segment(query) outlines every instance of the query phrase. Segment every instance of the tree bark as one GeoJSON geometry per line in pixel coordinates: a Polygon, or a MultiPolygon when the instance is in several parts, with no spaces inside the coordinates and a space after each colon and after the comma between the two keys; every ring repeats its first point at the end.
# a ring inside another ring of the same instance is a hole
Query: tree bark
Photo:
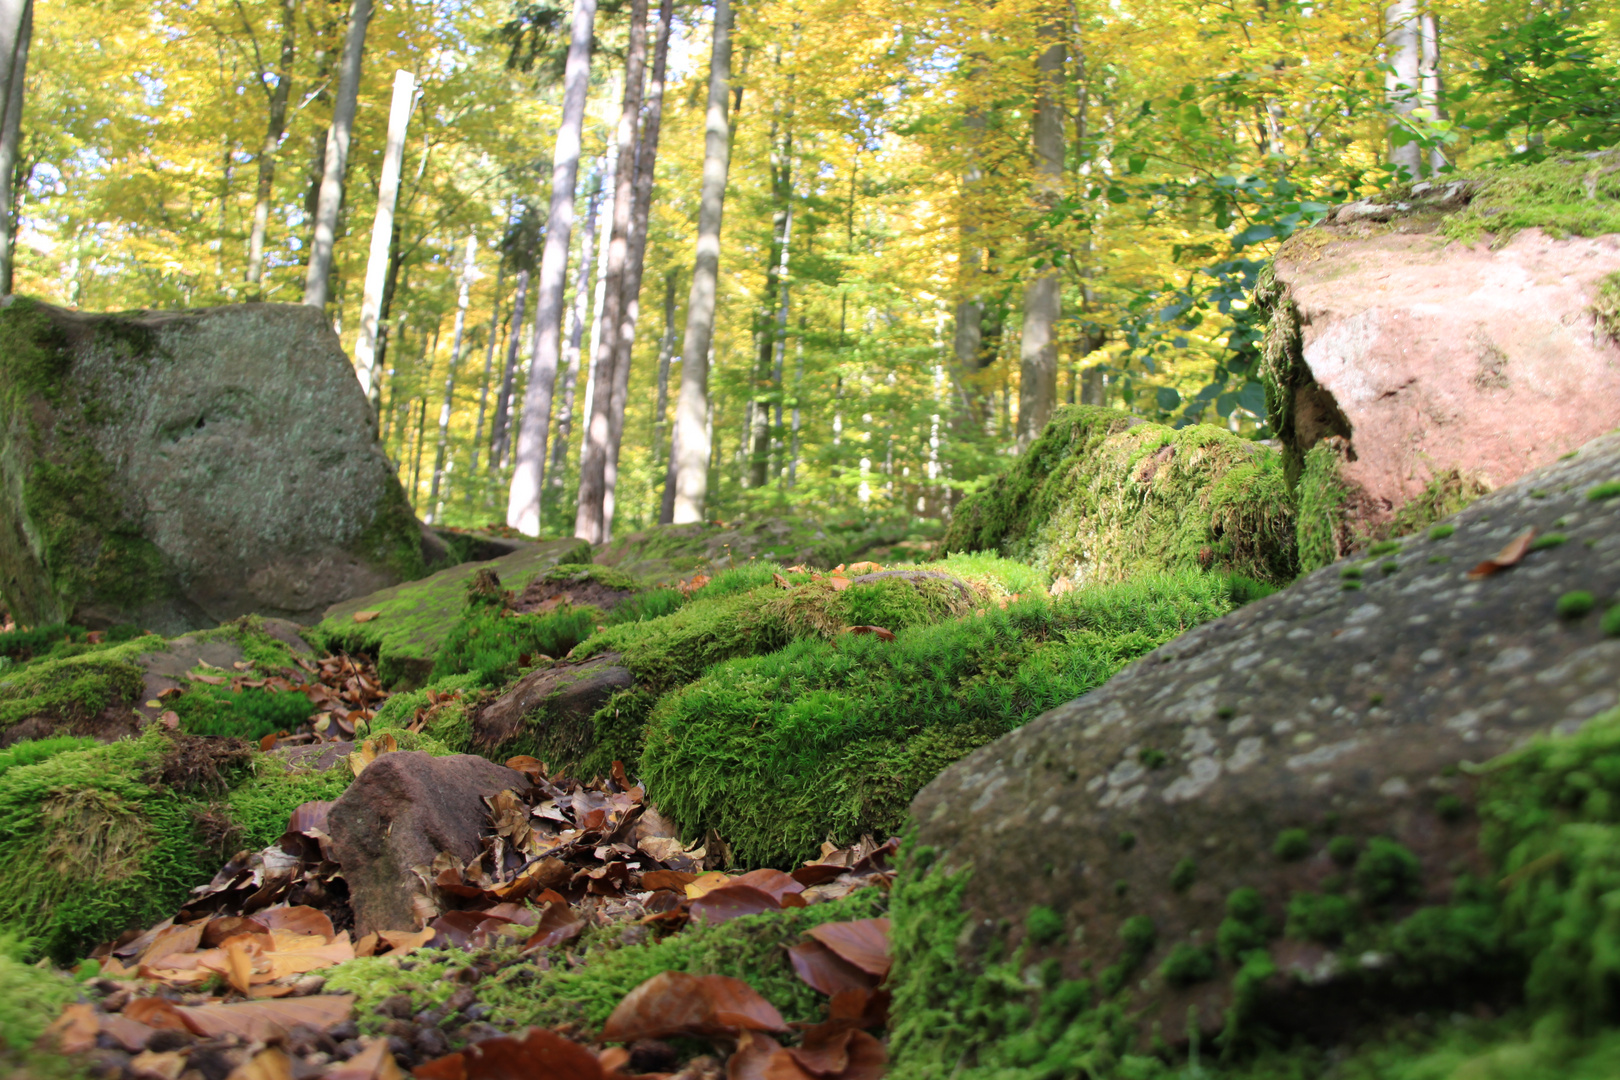
{"type": "Polygon", "coordinates": [[[459,287],[457,310],[454,326],[452,350],[447,370],[440,414],[434,466],[432,475],[429,500],[430,512],[426,520],[429,524],[441,522],[444,502],[439,498],[445,471],[450,419],[452,414],[454,386],[462,349],[471,285],[475,270],[477,248],[475,234],[470,233],[467,241],[465,259],[459,287]]]}
{"type": "Polygon", "coordinates": [[[699,225],[682,354],[682,375],[676,422],[675,494],[671,520],[678,524],[702,522],[707,493],[711,442],[709,429],[707,384],[716,304],[722,218],[729,165],[731,133],[729,124],[731,51],[731,10],[729,0],[716,0],[707,104],[704,165],[700,196],[699,225]]]}
{"type": "Polygon", "coordinates": [[[540,528],[540,505],[552,393],[560,352],[567,263],[574,216],[574,198],[581,147],[581,135],[589,78],[596,0],[576,0],[565,70],[563,104],[554,153],[551,198],[536,297],[533,356],[521,416],[507,512],[507,524],[528,535],[538,535],[540,528]]]}
{"type": "Polygon", "coordinates": [[[605,477],[616,376],[615,371],[625,298],[625,279],[636,170],[636,139],[639,122],[647,52],[646,30],[647,0],[632,0],[623,99],[616,135],[618,168],[615,186],[612,232],[604,272],[606,284],[600,338],[596,353],[596,396],[589,416],[576,505],[575,536],[594,544],[604,540],[604,511],[605,477]]]}
{"type": "MultiPolygon", "coordinates": [[[[1424,10],[1420,21],[1421,51],[1420,84],[1423,104],[1435,118],[1442,118],[1447,114],[1441,104],[1443,87],[1440,64],[1440,45],[1438,23],[1432,11],[1424,10]]],[[[1448,164],[1443,151],[1439,145],[1434,145],[1429,152],[1428,164],[1431,177],[1448,164]]]]}
{"type": "MultiPolygon", "coordinates": [[[[1389,106],[1396,117],[1391,126],[1394,131],[1420,104],[1422,95],[1421,76],[1422,51],[1419,0],[1396,0],[1386,8],[1386,27],[1385,42],[1389,67],[1385,77],[1386,94],[1389,106]]],[[[1417,143],[1409,141],[1399,146],[1391,145],[1390,162],[1392,166],[1405,172],[1410,180],[1422,179],[1423,151],[1417,143]]]]}
{"type": "Polygon", "coordinates": [[[491,471],[499,468],[504,458],[508,442],[510,405],[514,387],[524,321],[526,297],[530,275],[527,268],[519,271],[503,377],[491,426],[491,446],[489,464],[491,471]]]}
{"type": "MultiPolygon", "coordinates": [[[[491,319],[489,325],[489,338],[486,348],[486,359],[480,382],[479,408],[471,450],[468,474],[469,482],[475,481],[478,471],[478,463],[482,444],[494,356],[497,351],[500,325],[499,313],[505,274],[505,263],[503,258],[498,268],[491,319]]],[[[472,495],[469,488],[469,501],[472,495]]]]}
{"type": "Polygon", "coordinates": [[[651,78],[641,136],[637,145],[634,193],[623,293],[622,323],[616,347],[614,393],[610,423],[608,452],[604,470],[603,539],[611,542],[616,503],[616,489],[625,420],[633,349],[639,320],[639,304],[660,134],[669,42],[672,28],[673,0],[661,0],[651,78]]]}
{"type": "Polygon", "coordinates": [[[329,297],[330,278],[338,217],[342,202],[348,153],[357,103],[366,31],[372,11],[372,0],[352,0],[332,124],[329,130],[305,287],[304,304],[324,308],[329,297]]]}
{"type": "Polygon", "coordinates": [[[375,219],[371,239],[361,307],[359,334],[355,346],[356,373],[363,391],[369,398],[371,394],[378,335],[380,310],[390,263],[390,250],[395,230],[394,215],[399,185],[405,136],[415,97],[415,79],[411,73],[401,70],[395,76],[385,151],[380,175],[375,219]]]}
{"type": "Polygon", "coordinates": [[[26,71],[33,29],[33,0],[0,0],[0,110],[4,111],[0,118],[0,297],[12,293],[17,229],[16,211],[17,196],[12,188],[20,147],[21,119],[24,106],[26,71]]]}
{"type": "Polygon", "coordinates": [[[292,67],[295,60],[297,0],[281,0],[281,43],[274,89],[267,89],[268,113],[265,138],[260,150],[253,222],[250,234],[249,257],[245,281],[249,284],[248,298],[255,301],[262,299],[264,252],[279,147],[286,128],[286,117],[292,82],[292,67]]]}
{"type": "Polygon", "coordinates": [[[756,490],[767,483],[770,431],[769,405],[777,390],[771,377],[775,352],[775,326],[790,207],[792,134],[789,126],[778,143],[773,120],[770,166],[773,208],[772,237],[768,255],[765,284],[755,326],[757,352],[750,405],[751,449],[746,486],[756,490]]]}
{"type": "Polygon", "coordinates": [[[658,362],[657,400],[654,417],[652,445],[654,468],[660,463],[660,456],[664,447],[668,425],[668,400],[669,378],[674,346],[674,322],[676,311],[677,272],[673,268],[666,272],[663,307],[664,328],[659,347],[658,362]]]}
{"type": "Polygon", "coordinates": [[[601,176],[607,165],[604,158],[598,171],[599,181],[589,196],[586,222],[581,241],[581,265],[576,277],[573,306],[570,315],[569,337],[564,354],[566,368],[551,457],[550,475],[552,487],[563,487],[567,450],[572,432],[584,331],[592,300],[591,273],[596,264],[595,249],[598,216],[601,204],[601,176]]]}
{"type": "MultiPolygon", "coordinates": [[[[1022,452],[1039,436],[1050,417],[1057,399],[1057,349],[1055,331],[1060,314],[1061,280],[1056,257],[1047,254],[1044,267],[1026,284],[1021,342],[1021,372],[1017,447],[1022,452]]],[[[1039,82],[1033,122],[1037,193],[1041,209],[1050,209],[1062,195],[1064,155],[1064,112],[1061,104],[1066,52],[1061,27],[1050,23],[1042,28],[1040,37],[1048,43],[1038,59],[1039,82]]]]}
{"type": "MultiPolygon", "coordinates": [[[[607,286],[605,268],[612,232],[611,228],[603,228],[598,235],[597,266],[591,311],[589,347],[582,360],[585,377],[581,407],[578,412],[588,426],[597,390],[597,355],[602,332],[602,318],[607,286]]],[[[608,149],[604,186],[606,192],[600,215],[610,220],[614,208],[618,158],[616,143],[608,149]]],[[[587,446],[587,438],[581,438],[580,455],[582,462],[587,446]]]]}

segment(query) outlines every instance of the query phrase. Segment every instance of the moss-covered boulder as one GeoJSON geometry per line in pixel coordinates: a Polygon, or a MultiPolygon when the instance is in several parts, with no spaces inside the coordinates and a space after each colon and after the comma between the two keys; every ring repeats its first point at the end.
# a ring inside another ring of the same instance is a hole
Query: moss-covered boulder
{"type": "Polygon", "coordinates": [[[363,652],[376,657],[380,677],[390,688],[409,689],[423,685],[432,674],[440,647],[462,617],[467,600],[468,588],[482,569],[494,572],[501,587],[521,594],[536,578],[561,564],[588,564],[591,560],[591,546],[582,540],[564,539],[524,545],[521,549],[485,563],[460,563],[429,576],[332,605],[307,636],[325,648],[336,651],[363,652]]]}
{"type": "Polygon", "coordinates": [[[1424,535],[1383,544],[1174,640],[1086,696],[1052,711],[949,768],[912,803],[915,839],[894,896],[897,1075],[1018,1078],[1104,1071],[1121,1055],[1220,1034],[1233,1048],[1263,1027],[1328,1035],[1383,1009],[1555,1000],[1591,1018],[1593,988],[1616,986],[1604,896],[1612,878],[1620,712],[1584,728],[1620,700],[1620,439],[1612,434],[1470,507],[1424,535]],[[1480,768],[1539,735],[1575,739],[1480,768]],[[1496,558],[1496,573],[1470,572],[1496,558]]]}
{"type": "Polygon", "coordinates": [[[669,584],[698,572],[710,574],[756,560],[826,569],[844,561],[849,545],[814,525],[777,518],[728,523],[708,522],[679,525],[661,525],[617,538],[597,550],[592,561],[621,570],[655,584],[669,584]]]}
{"type": "Polygon", "coordinates": [[[1120,581],[1139,574],[1199,568],[1240,574],[1282,584],[1295,574],[1293,502],[1279,455],[1268,447],[1206,424],[1175,430],[1119,411],[1091,406],[1068,406],[1058,410],[1039,439],[1000,476],[958,505],[940,546],[946,551],[992,551],[1036,564],[1051,579],[1066,579],[1072,584],[1120,581]]]}
{"type": "Polygon", "coordinates": [[[0,308],[0,594],[23,626],[70,622],[97,628],[132,622],[167,635],[213,625],[249,612],[308,621],[332,603],[423,574],[423,532],[373,434],[369,409],[336,336],[320,313],[304,306],[254,304],[180,312],[87,315],[12,296],[0,308]]]}
{"type": "Polygon", "coordinates": [[[1299,548],[1303,569],[1314,569],[1380,538],[1411,532],[1620,425],[1620,340],[1605,325],[1605,285],[1620,266],[1620,151],[1468,174],[1441,184],[1418,184],[1398,198],[1340,206],[1325,222],[1295,235],[1281,247],[1255,298],[1269,314],[1264,371],[1271,426],[1283,443],[1291,479],[1300,478],[1299,548]]]}

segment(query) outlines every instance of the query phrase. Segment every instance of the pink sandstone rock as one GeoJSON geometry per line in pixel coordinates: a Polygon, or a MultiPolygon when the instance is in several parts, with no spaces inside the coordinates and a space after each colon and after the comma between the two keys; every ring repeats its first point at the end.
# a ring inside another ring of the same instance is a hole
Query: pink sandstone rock
{"type": "Polygon", "coordinates": [[[1601,278],[1620,269],[1620,235],[1556,239],[1535,228],[1522,231],[1494,251],[1486,239],[1471,245],[1444,239],[1426,222],[1320,227],[1284,246],[1276,261],[1276,280],[1289,290],[1299,323],[1303,362],[1332,403],[1311,392],[1295,394],[1296,446],[1302,451],[1327,434],[1349,434],[1349,450],[1342,472],[1364,524],[1375,525],[1419,493],[1434,475],[1456,468],[1499,488],[1620,425],[1620,345],[1602,331],[1590,310],[1601,278]]]}

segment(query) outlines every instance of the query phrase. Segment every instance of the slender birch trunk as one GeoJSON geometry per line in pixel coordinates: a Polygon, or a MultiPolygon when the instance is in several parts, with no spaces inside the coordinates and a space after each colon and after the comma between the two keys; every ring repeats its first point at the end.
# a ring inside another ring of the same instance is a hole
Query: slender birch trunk
{"type": "Polygon", "coordinates": [[[657,400],[654,418],[652,445],[654,468],[660,463],[660,456],[663,451],[668,425],[668,400],[669,378],[674,345],[674,321],[676,313],[677,272],[672,269],[666,272],[663,307],[664,327],[659,346],[658,361],[657,400]]]}
{"type": "MultiPolygon", "coordinates": [[[[594,407],[594,400],[597,389],[597,357],[602,331],[602,318],[607,288],[605,268],[612,233],[611,228],[603,228],[598,235],[597,265],[591,312],[589,347],[583,358],[585,378],[582,403],[578,415],[585,418],[587,426],[594,407]]],[[[614,210],[617,169],[617,143],[609,147],[604,184],[605,196],[600,215],[610,221],[614,210]]],[[[580,457],[582,462],[587,448],[588,439],[582,438],[580,446],[580,457]]]]}
{"type": "MultiPolygon", "coordinates": [[[[1392,130],[1403,126],[1403,122],[1422,103],[1421,62],[1422,56],[1420,0],[1396,0],[1386,8],[1386,26],[1385,43],[1389,67],[1385,76],[1386,97],[1395,119],[1391,123],[1392,130]]],[[[1405,172],[1410,180],[1422,179],[1423,149],[1415,142],[1409,141],[1400,146],[1390,145],[1390,164],[1405,172]]]]}
{"type": "Polygon", "coordinates": [[[595,265],[595,248],[599,210],[602,202],[601,179],[607,162],[603,159],[598,170],[598,182],[589,196],[587,214],[581,244],[581,264],[576,279],[573,304],[570,315],[569,338],[563,355],[566,366],[550,466],[551,483],[554,488],[562,488],[566,469],[568,443],[572,433],[584,330],[592,301],[591,273],[595,265]]]}
{"type": "MultiPolygon", "coordinates": [[[[1055,333],[1060,314],[1061,277],[1055,258],[1049,255],[1044,268],[1026,284],[1021,342],[1021,372],[1017,445],[1020,452],[1028,447],[1043,431],[1057,400],[1057,347],[1055,333]]],[[[1033,127],[1037,188],[1041,209],[1049,209],[1061,196],[1063,183],[1064,135],[1063,85],[1066,51],[1061,25],[1046,24],[1039,35],[1048,43],[1037,61],[1040,82],[1036,97],[1033,127]]]]}
{"type": "Polygon", "coordinates": [[[534,350],[521,416],[507,512],[507,524],[528,535],[539,535],[540,505],[552,393],[560,352],[567,263],[574,216],[574,202],[591,57],[596,0],[576,0],[565,68],[563,107],[554,151],[551,199],[536,296],[534,350]]]}
{"type": "Polygon", "coordinates": [[[447,369],[439,422],[434,466],[431,481],[429,504],[431,508],[428,524],[439,523],[443,513],[443,501],[440,496],[446,469],[449,428],[453,407],[454,386],[463,344],[471,284],[475,273],[477,248],[475,234],[469,233],[460,281],[451,355],[447,369]]]}
{"type": "Polygon", "coordinates": [[[524,324],[526,297],[530,275],[527,268],[519,271],[503,376],[492,424],[489,467],[492,471],[500,467],[505,456],[509,437],[509,417],[524,324]]]}
{"type": "Polygon", "coordinates": [[[779,302],[773,337],[773,363],[772,376],[774,419],[774,432],[772,440],[776,460],[778,479],[782,474],[782,454],[783,444],[781,439],[784,390],[784,371],[791,288],[790,261],[794,215],[791,201],[788,205],[779,272],[779,302]]]}
{"type": "Polygon", "coordinates": [[[250,231],[249,256],[245,280],[249,286],[248,300],[262,300],[264,253],[279,148],[286,129],[286,118],[292,83],[292,71],[295,55],[298,0],[281,0],[281,41],[275,87],[267,90],[268,114],[265,137],[259,154],[253,223],[250,231]]]}
{"type": "Polygon", "coordinates": [[[671,520],[678,524],[702,522],[707,493],[711,439],[709,426],[707,385],[717,292],[721,229],[729,163],[731,134],[729,125],[731,45],[731,10],[729,0],[716,0],[706,118],[704,167],[700,195],[699,227],[682,354],[682,375],[676,422],[675,494],[671,520]]]}
{"type": "Polygon", "coordinates": [[[0,110],[4,111],[0,118],[0,297],[12,292],[17,226],[15,215],[16,194],[13,190],[13,180],[20,149],[21,119],[25,101],[25,80],[33,26],[33,0],[0,0],[0,110]]]}
{"type": "MultiPolygon", "coordinates": [[[[485,361],[480,383],[479,406],[471,450],[468,474],[470,482],[476,477],[483,436],[494,357],[497,351],[500,326],[499,312],[505,276],[505,263],[503,258],[498,267],[485,361]]],[[[469,489],[469,505],[472,494],[469,489]]]]}
{"type": "Polygon", "coordinates": [[[747,475],[747,487],[755,490],[765,485],[768,471],[770,428],[770,402],[775,392],[772,376],[772,364],[775,353],[775,325],[789,208],[790,167],[792,138],[791,127],[785,131],[780,141],[776,137],[777,122],[773,121],[770,141],[773,213],[772,237],[767,261],[765,285],[756,319],[756,359],[749,413],[751,432],[745,432],[745,440],[752,443],[747,475]]]}
{"type": "Polygon", "coordinates": [[[332,278],[332,247],[337,241],[338,211],[343,207],[343,178],[349,164],[349,136],[354,132],[354,111],[360,97],[360,62],[366,50],[366,25],[371,22],[371,0],[354,0],[349,9],[349,32],[343,43],[343,62],[338,68],[337,102],[332,109],[332,127],[326,134],[326,167],[322,170],[320,200],[315,207],[315,234],[309,248],[309,272],[304,279],[304,302],[311,307],[325,308],[332,278]]]}
{"type": "Polygon", "coordinates": [[[405,136],[415,97],[415,79],[411,72],[396,71],[384,157],[380,175],[376,210],[364,283],[359,332],[355,348],[356,373],[363,391],[370,397],[376,356],[380,311],[390,260],[390,250],[394,234],[394,215],[400,179],[405,136]]]}
{"type": "MultiPolygon", "coordinates": [[[[1424,10],[1420,22],[1421,50],[1420,84],[1422,103],[1431,113],[1433,118],[1445,118],[1446,112],[1442,105],[1443,89],[1440,62],[1440,45],[1438,23],[1432,11],[1424,10]]],[[[1428,162],[1430,176],[1434,175],[1448,164],[1443,151],[1439,144],[1430,148],[1428,162]]]]}
{"type": "Polygon", "coordinates": [[[604,472],[603,521],[603,542],[611,541],[616,504],[616,488],[627,404],[629,379],[640,310],[639,304],[660,134],[668,50],[673,18],[673,0],[661,0],[652,71],[641,135],[637,145],[634,198],[630,223],[629,245],[623,290],[624,296],[621,329],[618,337],[614,387],[607,456],[604,472]]]}
{"type": "Polygon", "coordinates": [[[596,544],[603,541],[603,498],[615,381],[615,364],[625,298],[625,274],[635,178],[636,135],[639,124],[647,50],[646,32],[647,0],[632,0],[623,100],[616,135],[620,167],[616,178],[611,240],[604,269],[606,287],[596,365],[597,394],[589,418],[577,496],[575,536],[596,544]]]}

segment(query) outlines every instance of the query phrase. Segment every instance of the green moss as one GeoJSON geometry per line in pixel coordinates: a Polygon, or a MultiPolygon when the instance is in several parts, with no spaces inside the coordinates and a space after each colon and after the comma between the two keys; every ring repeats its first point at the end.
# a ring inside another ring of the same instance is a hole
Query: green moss
{"type": "MultiPolygon", "coordinates": [[[[1456,470],[1447,470],[1434,475],[1419,494],[1400,507],[1381,531],[1391,537],[1404,537],[1418,534],[1435,522],[1455,514],[1492,490],[1488,483],[1477,475],[1456,470]]],[[[1430,528],[1430,539],[1440,539],[1454,532],[1454,526],[1443,525],[1430,528]]]]}
{"type": "Polygon", "coordinates": [[[0,1050],[24,1051],[30,1048],[65,1005],[77,997],[79,990],[71,978],[46,966],[29,964],[25,961],[31,951],[13,934],[0,932],[0,1050]]]}
{"type": "Polygon", "coordinates": [[[1161,975],[1166,982],[1174,986],[1183,987],[1206,981],[1213,977],[1215,970],[1215,957],[1213,951],[1206,947],[1181,942],[1174,947],[1159,969],[1161,975]]]}
{"type": "Polygon", "coordinates": [[[1612,153],[1556,158],[1531,165],[1488,167],[1464,175],[1473,191],[1465,209],[1449,215],[1441,224],[1442,234],[1470,244],[1490,233],[1499,245],[1522,229],[1539,228],[1556,237],[1567,235],[1594,236],[1620,231],[1620,171],[1615,168],[1616,154],[1612,153]]]}
{"type": "Polygon", "coordinates": [[[1529,550],[1535,551],[1560,546],[1568,541],[1567,535],[1560,533],[1550,533],[1535,538],[1530,545],[1529,550]]]}
{"type": "Polygon", "coordinates": [[[1620,495],[1620,480],[1613,480],[1600,483],[1588,490],[1587,498],[1592,501],[1600,501],[1615,497],[1620,495]]]}
{"type": "Polygon", "coordinates": [[[1338,865],[1347,867],[1353,864],[1356,860],[1360,850],[1360,845],[1352,836],[1333,836],[1328,845],[1328,852],[1332,860],[1338,865]]]}
{"type": "Polygon", "coordinates": [[[1170,876],[1170,884],[1172,889],[1177,892],[1184,892],[1197,880],[1197,864],[1191,858],[1182,858],[1175,866],[1170,876]]]}
{"type": "Polygon", "coordinates": [[[1199,424],[1179,430],[1141,422],[1125,413],[1090,406],[1061,407],[1038,440],[1001,475],[958,504],[941,544],[946,551],[993,551],[1032,562],[1048,576],[1081,581],[1117,581],[1135,574],[1203,566],[1240,573],[1258,580],[1285,583],[1294,576],[1292,502],[1277,454],[1220,428],[1199,424]]]}
{"type": "Polygon", "coordinates": [[[199,842],[194,817],[201,805],[180,793],[159,790],[142,779],[169,746],[166,737],[155,733],[140,738],[59,754],[37,764],[12,768],[0,777],[0,882],[0,923],[12,926],[62,963],[132,926],[150,925],[172,914],[192,887],[209,879],[216,867],[199,842]]]}
{"type": "Polygon", "coordinates": [[[1620,636],[1620,604],[1613,604],[1606,610],[1601,621],[1601,630],[1605,635],[1613,637],[1620,636]]]}
{"type": "Polygon", "coordinates": [[[1363,572],[1363,568],[1358,565],[1351,565],[1343,568],[1340,573],[1341,578],[1349,580],[1362,578],[1363,572]]]}
{"type": "Polygon", "coordinates": [[[1555,606],[1557,614],[1562,618],[1571,619],[1580,618],[1591,612],[1597,603],[1591,593],[1583,590],[1576,590],[1564,593],[1558,599],[1555,606]]]}
{"type": "Polygon", "coordinates": [[[1603,277],[1599,283],[1596,298],[1591,306],[1598,328],[1613,340],[1620,342],[1620,270],[1603,277]]]}
{"type": "Polygon", "coordinates": [[[43,739],[22,741],[0,751],[0,776],[13,767],[37,764],[61,753],[88,748],[97,745],[96,740],[84,737],[61,736],[43,739]]]}
{"type": "Polygon", "coordinates": [[[1216,943],[1219,954],[1227,960],[1235,960],[1253,950],[1263,948],[1271,935],[1271,928],[1260,893],[1252,887],[1242,887],[1229,894],[1226,903],[1226,916],[1217,929],[1216,943]]]}
{"type": "Polygon", "coordinates": [[[1344,940],[1358,924],[1359,918],[1355,904],[1350,898],[1332,894],[1298,893],[1291,897],[1288,905],[1286,933],[1291,937],[1336,945],[1344,940]]]}
{"type": "Polygon", "coordinates": [[[195,684],[171,704],[183,730],[197,735],[232,736],[255,742],[267,735],[295,730],[314,713],[314,706],[304,694],[291,692],[273,692],[257,688],[248,688],[233,693],[229,687],[195,684]]]}
{"type": "Polygon", "coordinates": [[[310,769],[290,768],[275,755],[256,755],[248,779],[229,793],[226,802],[232,822],[239,829],[241,846],[250,850],[259,850],[275,842],[284,833],[292,811],[305,802],[336,800],[352,780],[352,773],[345,762],[340,761],[333,769],[321,772],[310,769]]]}
{"type": "Polygon", "coordinates": [[[90,720],[106,708],[133,703],[144,688],[143,669],[133,661],[141,654],[152,650],[155,639],[141,638],[79,655],[42,659],[8,670],[0,670],[0,731],[32,716],[46,716],[66,721],[90,720]]]}
{"type": "Polygon", "coordinates": [[[1343,517],[1349,496],[1339,472],[1341,451],[1333,444],[1323,440],[1305,452],[1298,486],[1297,547],[1301,572],[1309,572],[1337,561],[1349,548],[1343,517]]]}
{"type": "Polygon", "coordinates": [[[431,682],[462,674],[474,674],[482,685],[497,686],[514,679],[524,658],[562,657],[592,635],[607,616],[597,607],[563,604],[543,614],[515,615],[494,605],[470,603],[445,637],[437,653],[430,676],[431,682]]]}
{"type": "Polygon", "coordinates": [[[1364,898],[1371,904],[1384,904],[1411,899],[1417,895],[1420,883],[1420,863],[1414,854],[1404,846],[1386,838],[1376,837],[1371,839],[1355,864],[1354,878],[1364,898]]]}
{"type": "MultiPolygon", "coordinates": [[[[1033,597],[981,616],[900,631],[892,642],[868,635],[802,639],[770,655],[733,661],[660,700],[650,714],[639,772],[656,802],[692,835],[715,828],[746,864],[790,865],[813,854],[825,838],[841,843],[899,830],[911,797],[949,763],[1039,714],[1101,683],[1127,662],[1232,606],[1229,587],[1220,577],[1194,572],[1072,591],[1052,602],[1033,597]]],[[[672,620],[694,617],[705,604],[695,600],[672,620]]],[[[615,636],[612,629],[586,644],[595,651],[615,636]]]]}
{"type": "Polygon", "coordinates": [[[1309,833],[1303,828],[1291,828],[1281,831],[1272,847],[1274,856],[1286,862],[1297,861],[1306,857],[1310,850],[1309,833]]]}
{"type": "Polygon", "coordinates": [[[1428,537],[1432,540],[1440,540],[1448,538],[1455,533],[1455,526],[1448,524],[1442,524],[1432,527],[1428,532],[1428,537]]]}
{"type": "Polygon", "coordinates": [[[1065,929],[1063,917],[1049,906],[1038,905],[1030,909],[1026,917],[1026,933],[1030,941],[1038,945],[1048,945],[1056,942],[1064,935],[1065,929]]]}

